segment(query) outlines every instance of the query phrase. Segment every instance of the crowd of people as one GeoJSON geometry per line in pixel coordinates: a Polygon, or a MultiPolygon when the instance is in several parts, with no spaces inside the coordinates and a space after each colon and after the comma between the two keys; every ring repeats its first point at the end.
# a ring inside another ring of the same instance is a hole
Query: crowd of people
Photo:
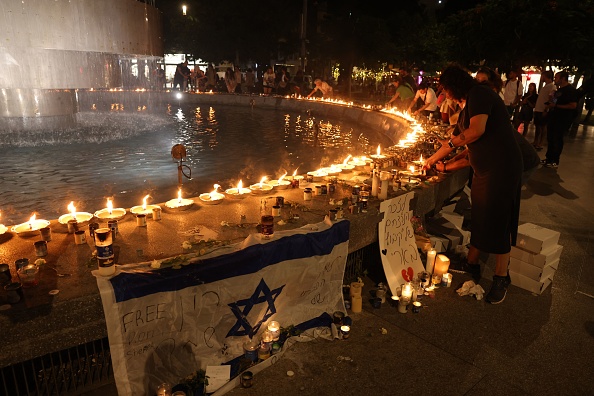
{"type": "MultiPolygon", "coordinates": [[[[312,84],[301,67],[297,68],[295,75],[291,75],[286,66],[279,66],[276,71],[271,65],[262,70],[256,71],[248,67],[244,72],[237,66],[229,67],[225,70],[224,77],[220,77],[212,64],[208,65],[204,71],[197,65],[192,71],[188,66],[188,61],[177,64],[171,88],[183,91],[203,92],[207,91],[231,93],[262,93],[268,95],[274,94],[283,96],[290,95],[297,95],[309,97],[332,97],[334,92],[332,85],[317,77],[312,84]]],[[[160,81],[161,88],[165,86],[164,71],[160,69],[163,75],[160,81]]]]}

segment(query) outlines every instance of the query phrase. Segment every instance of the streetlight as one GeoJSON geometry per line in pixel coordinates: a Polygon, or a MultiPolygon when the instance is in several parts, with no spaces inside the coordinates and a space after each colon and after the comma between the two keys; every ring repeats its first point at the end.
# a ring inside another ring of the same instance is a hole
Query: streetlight
{"type": "Polygon", "coordinates": [[[185,17],[187,14],[187,7],[186,5],[182,5],[182,12],[185,17]]]}

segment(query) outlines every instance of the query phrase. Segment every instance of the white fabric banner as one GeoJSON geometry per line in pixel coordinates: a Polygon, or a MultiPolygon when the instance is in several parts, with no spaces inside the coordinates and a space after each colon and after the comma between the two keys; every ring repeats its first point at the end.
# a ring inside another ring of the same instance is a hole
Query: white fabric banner
{"type": "Polygon", "coordinates": [[[410,202],[414,195],[413,191],[382,202],[380,203],[380,212],[384,213],[383,219],[378,226],[378,231],[379,245],[383,267],[385,272],[390,290],[394,293],[403,283],[412,281],[416,275],[424,270],[417,247],[413,228],[411,222],[412,212],[410,209],[410,202]]]}
{"type": "Polygon", "coordinates": [[[115,377],[119,395],[153,395],[158,385],[164,382],[174,385],[180,380],[198,369],[227,362],[243,354],[243,344],[251,337],[257,338],[271,320],[277,320],[282,327],[301,324],[322,314],[344,309],[342,294],[342,284],[348,249],[349,221],[344,220],[333,224],[320,223],[285,232],[277,232],[272,240],[264,241],[252,236],[243,243],[196,258],[180,266],[155,269],[148,263],[119,266],[116,274],[110,278],[97,276],[105,314],[115,377]]]}

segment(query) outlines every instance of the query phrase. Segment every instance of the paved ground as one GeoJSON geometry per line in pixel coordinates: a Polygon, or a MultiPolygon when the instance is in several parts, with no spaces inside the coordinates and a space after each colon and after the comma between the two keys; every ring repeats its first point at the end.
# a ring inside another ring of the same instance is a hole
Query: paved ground
{"type": "MultiPolygon", "coordinates": [[[[376,310],[365,300],[362,314],[353,314],[352,336],[347,340],[333,341],[319,340],[293,345],[277,363],[255,376],[253,388],[236,388],[227,395],[362,395],[367,392],[404,395],[585,395],[594,393],[594,261],[594,200],[591,189],[594,176],[594,126],[581,126],[567,137],[559,169],[539,168],[524,189],[522,196],[521,221],[534,223],[561,232],[560,244],[564,246],[559,267],[551,287],[539,296],[512,286],[505,301],[496,306],[468,297],[459,297],[452,288],[440,288],[419,314],[401,314],[387,304],[376,310]],[[295,373],[292,377],[286,376],[289,369],[295,373]]],[[[488,259],[481,284],[488,291],[495,263],[488,259]]],[[[116,394],[113,385],[86,395],[116,394]]],[[[366,279],[366,293],[381,279],[366,279]]],[[[468,279],[461,275],[456,275],[453,284],[468,279]]],[[[527,136],[530,141],[533,133],[532,128],[527,136]]]]}

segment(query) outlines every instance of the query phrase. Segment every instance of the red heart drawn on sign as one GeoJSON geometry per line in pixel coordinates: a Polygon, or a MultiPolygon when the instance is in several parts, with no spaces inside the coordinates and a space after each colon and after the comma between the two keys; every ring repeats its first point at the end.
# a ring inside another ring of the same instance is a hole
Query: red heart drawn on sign
{"type": "Polygon", "coordinates": [[[405,269],[401,269],[403,270],[401,272],[403,277],[406,282],[410,281],[408,279],[408,275],[405,269]]]}
{"type": "Polygon", "coordinates": [[[404,268],[401,272],[404,280],[407,282],[411,282],[414,278],[414,272],[412,268],[413,267],[408,267],[408,268],[406,271],[404,268]]]}

